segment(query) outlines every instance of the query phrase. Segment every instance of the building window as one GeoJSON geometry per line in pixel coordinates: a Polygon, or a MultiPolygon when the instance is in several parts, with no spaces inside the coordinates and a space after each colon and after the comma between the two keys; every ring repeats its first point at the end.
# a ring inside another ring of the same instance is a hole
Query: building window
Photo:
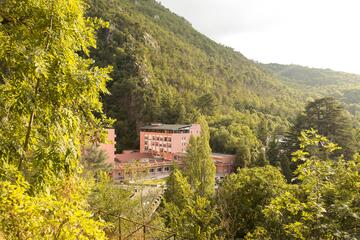
{"type": "Polygon", "coordinates": [[[152,173],[154,172],[154,169],[152,168],[150,168],[149,172],[152,173]]]}
{"type": "Polygon", "coordinates": [[[158,172],[162,172],[162,168],[160,166],[157,170],[158,172]]]}
{"type": "Polygon", "coordinates": [[[165,172],[166,170],[166,172],[170,170],[170,168],[169,167],[165,167],[164,170],[165,172]]]}

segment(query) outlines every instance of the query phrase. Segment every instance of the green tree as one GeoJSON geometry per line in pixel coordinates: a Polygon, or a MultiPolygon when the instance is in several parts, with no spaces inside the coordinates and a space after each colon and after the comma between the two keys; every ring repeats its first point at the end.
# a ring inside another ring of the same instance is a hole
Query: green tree
{"type": "Polygon", "coordinates": [[[360,212],[359,207],[359,200],[360,192],[358,188],[360,181],[359,173],[360,165],[359,156],[355,156],[352,160],[344,161],[341,157],[335,160],[327,158],[332,152],[337,150],[338,146],[319,134],[313,130],[309,130],[301,133],[300,142],[300,149],[293,153],[293,161],[302,161],[296,172],[299,184],[293,185],[293,188],[278,195],[263,209],[264,221],[257,228],[254,232],[248,235],[248,239],[262,239],[266,238],[273,239],[355,239],[359,236],[360,231],[359,216],[360,212]]]}
{"type": "Polygon", "coordinates": [[[354,139],[352,133],[352,128],[350,115],[338,101],[330,97],[325,97],[311,102],[307,105],[304,113],[298,116],[294,125],[288,133],[287,140],[285,144],[285,148],[289,154],[297,150],[300,143],[298,138],[301,132],[301,131],[313,128],[314,129],[318,130],[319,134],[326,137],[331,141],[338,144],[343,149],[337,153],[342,154],[348,159],[351,158],[354,151],[354,139]]]}
{"type": "Polygon", "coordinates": [[[236,156],[235,167],[238,167],[243,168],[247,167],[251,164],[252,160],[250,148],[246,145],[242,145],[237,148],[236,156]]]}
{"type": "Polygon", "coordinates": [[[95,218],[87,210],[88,205],[86,199],[90,188],[89,184],[80,178],[72,176],[67,177],[58,181],[45,191],[38,192],[35,194],[29,194],[30,190],[30,186],[13,165],[3,164],[1,171],[0,177],[9,176],[9,172],[13,172],[16,179],[15,183],[3,179],[0,183],[0,230],[4,235],[5,239],[23,240],[29,239],[107,239],[103,230],[111,226],[106,223],[95,218]]]}
{"type": "Polygon", "coordinates": [[[83,17],[87,5],[81,0],[66,1],[56,0],[9,0],[0,2],[0,120],[0,192],[0,231],[5,233],[7,239],[80,239],[84,238],[105,239],[104,224],[91,216],[87,209],[86,199],[89,192],[89,186],[78,174],[81,151],[80,147],[92,137],[97,136],[95,132],[105,124],[106,119],[102,113],[102,105],[99,100],[101,94],[107,93],[106,83],[109,79],[109,69],[96,67],[93,60],[89,58],[89,50],[96,47],[95,29],[107,25],[98,19],[83,17]]]}
{"type": "Polygon", "coordinates": [[[257,135],[259,139],[265,147],[267,145],[268,137],[269,136],[268,121],[263,119],[259,124],[258,126],[257,135]]]}
{"type": "Polygon", "coordinates": [[[81,159],[81,163],[84,168],[86,172],[91,172],[91,174],[96,175],[101,171],[107,171],[111,170],[111,165],[107,163],[106,162],[106,161],[108,157],[106,152],[99,147],[95,145],[90,146],[92,147],[88,147],[84,149],[83,150],[83,154],[81,159]]]}
{"type": "Polygon", "coordinates": [[[186,205],[187,201],[191,196],[192,194],[191,187],[188,183],[186,178],[184,178],[182,174],[178,169],[174,169],[174,170],[169,177],[167,181],[167,187],[164,196],[167,202],[171,202],[177,206],[182,208],[186,205]]]}
{"type": "Polygon", "coordinates": [[[76,0],[69,3],[57,0],[50,1],[33,1],[11,0],[0,2],[0,59],[2,66],[6,71],[0,71],[1,77],[5,83],[0,85],[0,118],[3,119],[0,129],[0,153],[2,162],[6,161],[18,166],[19,170],[26,174],[27,179],[41,184],[46,179],[59,176],[73,171],[77,168],[81,141],[81,137],[91,133],[92,129],[101,125],[102,120],[94,115],[101,116],[102,110],[102,105],[99,100],[100,93],[107,93],[106,86],[109,70],[94,66],[93,61],[88,57],[90,48],[95,47],[95,28],[104,25],[99,19],[84,18],[85,4],[80,0],[76,0]]]}
{"type": "Polygon", "coordinates": [[[216,114],[216,110],[218,106],[217,101],[213,93],[206,93],[198,98],[197,103],[197,105],[200,110],[202,114],[207,115],[214,115],[215,112],[216,114]]]}
{"type": "Polygon", "coordinates": [[[219,188],[216,199],[221,221],[221,226],[228,239],[243,238],[248,232],[252,232],[264,219],[264,215],[262,211],[272,200],[276,196],[287,190],[288,187],[284,178],[279,170],[271,166],[265,166],[267,167],[242,168],[236,174],[232,174],[225,179],[219,188]]]}
{"type": "Polygon", "coordinates": [[[196,240],[200,239],[205,240],[210,239],[214,239],[218,230],[217,223],[217,214],[210,200],[205,197],[202,197],[190,189],[191,187],[186,178],[182,175],[180,171],[175,170],[167,183],[168,187],[165,194],[164,208],[162,214],[166,221],[169,228],[182,238],[196,240]]]}
{"type": "Polygon", "coordinates": [[[215,188],[215,179],[216,169],[213,161],[211,157],[211,149],[209,145],[209,140],[210,136],[209,132],[209,128],[206,121],[204,117],[201,117],[197,120],[201,127],[201,133],[199,137],[191,137],[187,148],[187,152],[185,162],[185,173],[191,186],[194,191],[202,197],[210,196],[213,195],[215,188]]]}
{"type": "MultiPolygon", "coordinates": [[[[112,180],[109,177],[107,172],[99,172],[97,180],[88,198],[89,208],[94,213],[95,217],[100,218],[113,225],[107,229],[107,235],[110,236],[114,233],[119,233],[119,227],[118,216],[126,217],[135,221],[141,219],[138,213],[139,199],[134,197],[134,193],[131,188],[127,189],[124,189],[114,184],[112,180]]],[[[121,230],[123,234],[127,233],[129,234],[132,230],[133,224],[129,224],[129,222],[121,221],[121,230]]]]}

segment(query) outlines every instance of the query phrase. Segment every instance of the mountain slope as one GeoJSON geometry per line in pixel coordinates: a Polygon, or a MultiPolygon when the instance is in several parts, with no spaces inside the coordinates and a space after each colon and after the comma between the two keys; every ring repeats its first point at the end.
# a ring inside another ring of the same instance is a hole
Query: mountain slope
{"type": "Polygon", "coordinates": [[[328,69],[324,69],[310,68],[297,65],[284,65],[271,63],[273,64],[261,64],[260,66],[276,76],[282,83],[295,90],[302,91],[305,97],[318,98],[326,96],[332,96],[340,100],[354,116],[360,116],[360,75],[353,74],[335,71],[328,69]]]}
{"type": "Polygon", "coordinates": [[[109,86],[112,95],[105,97],[105,110],[107,114],[117,120],[116,127],[119,134],[118,138],[119,146],[128,148],[137,146],[137,132],[140,126],[147,122],[185,123],[194,121],[199,114],[210,116],[213,122],[222,121],[224,126],[236,118],[239,123],[249,126],[255,135],[261,122],[269,120],[269,126],[273,130],[280,126],[287,126],[288,122],[303,106],[302,95],[287,86],[261,67],[230,48],[218,44],[193,29],[190,23],[170,11],[154,0],[92,0],[88,15],[99,17],[110,22],[110,29],[104,29],[99,33],[98,48],[92,54],[97,63],[102,66],[109,65],[114,66],[113,81],[109,86]],[[223,115],[228,116],[225,124],[223,115]]]}

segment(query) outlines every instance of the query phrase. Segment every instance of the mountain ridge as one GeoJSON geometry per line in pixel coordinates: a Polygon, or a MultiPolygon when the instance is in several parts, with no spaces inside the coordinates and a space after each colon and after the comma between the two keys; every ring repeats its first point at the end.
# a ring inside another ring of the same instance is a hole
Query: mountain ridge
{"type": "Polygon", "coordinates": [[[192,123],[201,114],[208,116],[211,126],[214,126],[214,133],[220,129],[219,121],[225,116],[227,122],[222,124],[229,128],[232,122],[249,127],[255,136],[261,122],[268,121],[270,134],[280,128],[286,128],[298,112],[302,110],[306,100],[311,94],[304,94],[290,85],[275,71],[270,71],[260,64],[248,59],[242,54],[230,48],[217,43],[195,30],[189,22],[171,11],[154,0],[91,0],[90,5],[89,16],[102,18],[110,23],[110,28],[101,30],[98,36],[98,48],[92,52],[92,56],[100,66],[112,65],[114,69],[112,75],[113,81],[108,87],[112,95],[104,97],[105,112],[111,117],[117,120],[115,127],[120,132],[118,149],[137,147],[138,130],[143,124],[151,122],[178,123],[192,123]]]}

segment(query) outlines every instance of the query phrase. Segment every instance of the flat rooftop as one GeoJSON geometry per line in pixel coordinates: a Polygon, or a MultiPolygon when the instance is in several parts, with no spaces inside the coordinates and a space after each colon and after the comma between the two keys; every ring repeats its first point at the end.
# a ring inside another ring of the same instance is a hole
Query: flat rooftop
{"type": "Polygon", "coordinates": [[[141,130],[167,130],[174,131],[189,130],[187,129],[191,127],[191,124],[185,124],[187,125],[181,124],[150,124],[152,125],[148,125],[141,127],[141,130]]]}

